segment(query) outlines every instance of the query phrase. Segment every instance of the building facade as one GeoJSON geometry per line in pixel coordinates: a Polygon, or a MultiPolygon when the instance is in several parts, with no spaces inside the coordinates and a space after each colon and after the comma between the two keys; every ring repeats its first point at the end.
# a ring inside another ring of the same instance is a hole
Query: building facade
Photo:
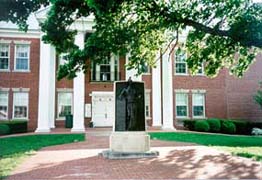
{"type": "MultiPolygon", "coordinates": [[[[114,95],[113,91],[114,81],[127,80],[130,76],[135,81],[143,81],[145,85],[145,115],[148,126],[161,127],[165,129],[173,129],[180,126],[183,119],[227,118],[254,121],[262,121],[262,112],[253,100],[253,96],[259,87],[259,83],[262,79],[262,55],[258,54],[255,61],[243,78],[239,79],[228,74],[228,69],[222,69],[217,77],[212,79],[205,76],[203,67],[195,76],[191,75],[185,62],[186,54],[178,53],[174,50],[170,53],[170,49],[157,61],[156,68],[148,68],[148,72],[136,77],[136,70],[126,70],[125,65],[128,61],[128,57],[112,56],[100,64],[91,63],[90,68],[86,74],[79,72],[77,78],[70,80],[56,81],[56,71],[59,65],[64,63],[64,55],[56,55],[55,48],[41,40],[42,35],[38,23],[45,19],[46,10],[42,10],[29,18],[29,29],[27,33],[20,32],[14,24],[0,22],[0,120],[21,119],[28,119],[29,131],[48,132],[52,128],[64,126],[66,114],[73,114],[74,121],[72,131],[83,131],[92,120],[95,127],[112,126],[114,121],[114,95]]],[[[93,18],[78,19],[70,28],[79,30],[74,43],[83,49],[86,34],[92,32],[93,18]]]]}

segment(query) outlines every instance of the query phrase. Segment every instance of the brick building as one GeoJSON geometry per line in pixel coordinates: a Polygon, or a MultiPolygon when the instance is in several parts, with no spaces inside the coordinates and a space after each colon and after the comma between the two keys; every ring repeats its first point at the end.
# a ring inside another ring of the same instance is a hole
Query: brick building
{"type": "MultiPolygon", "coordinates": [[[[201,68],[196,76],[190,75],[185,62],[186,54],[173,52],[169,61],[168,52],[162,56],[161,60],[157,61],[157,67],[152,69],[137,78],[134,70],[126,70],[125,65],[128,61],[128,57],[113,56],[101,64],[92,63],[89,71],[85,74],[81,73],[73,80],[66,80],[56,81],[55,74],[57,67],[64,62],[63,56],[57,56],[54,47],[41,41],[41,32],[38,23],[45,19],[46,8],[29,17],[29,29],[27,33],[18,31],[17,26],[9,23],[0,22],[0,119],[28,119],[29,129],[33,131],[46,132],[55,127],[63,126],[66,113],[73,113],[74,119],[72,131],[83,131],[91,120],[95,127],[112,126],[114,119],[114,105],[113,82],[119,80],[127,80],[130,76],[134,80],[145,82],[145,114],[148,125],[171,129],[180,125],[182,119],[228,118],[252,121],[262,121],[262,112],[253,100],[253,95],[259,87],[258,82],[262,80],[262,54],[257,55],[256,60],[242,79],[231,76],[226,69],[221,70],[218,76],[212,79],[205,76],[201,68]]],[[[76,46],[83,47],[86,34],[92,32],[92,17],[78,20],[69,28],[78,30],[75,40],[76,46]]]]}

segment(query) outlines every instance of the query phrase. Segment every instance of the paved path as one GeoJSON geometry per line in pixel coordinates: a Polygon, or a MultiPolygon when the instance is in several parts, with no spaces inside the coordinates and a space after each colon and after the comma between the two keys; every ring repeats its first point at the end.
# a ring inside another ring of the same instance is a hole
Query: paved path
{"type": "Polygon", "coordinates": [[[62,179],[138,179],[176,179],[180,178],[201,179],[227,179],[231,178],[238,179],[262,179],[262,163],[256,162],[249,159],[239,157],[235,157],[212,148],[190,144],[174,142],[167,142],[155,140],[151,141],[152,150],[156,150],[160,152],[159,158],[152,158],[121,160],[109,160],[99,156],[98,153],[108,148],[108,136],[111,132],[101,131],[91,131],[86,134],[87,141],[83,142],[54,146],[42,149],[22,163],[13,173],[8,179],[11,180],[29,180],[62,179]]]}

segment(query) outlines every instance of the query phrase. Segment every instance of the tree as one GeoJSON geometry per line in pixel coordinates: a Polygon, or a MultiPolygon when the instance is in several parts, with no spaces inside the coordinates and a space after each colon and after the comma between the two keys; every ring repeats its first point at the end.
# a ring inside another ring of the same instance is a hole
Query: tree
{"type": "Polygon", "coordinates": [[[262,82],[258,83],[260,84],[260,89],[258,90],[257,91],[255,95],[254,94],[254,99],[255,101],[260,107],[262,110],[262,89],[261,91],[262,87],[262,82]]]}
{"type": "Polygon", "coordinates": [[[59,68],[58,78],[68,77],[69,78],[75,78],[76,71],[88,69],[86,59],[91,59],[98,62],[112,53],[122,55],[130,53],[128,68],[137,68],[138,73],[142,73],[145,69],[146,64],[154,66],[156,61],[155,56],[160,49],[163,54],[169,47],[174,48],[178,43],[179,35],[184,29],[189,29],[187,40],[185,44],[188,54],[187,62],[189,67],[193,73],[197,71],[201,64],[205,63],[205,73],[210,76],[215,76],[221,68],[228,67],[236,76],[242,76],[249,66],[254,60],[258,49],[262,47],[262,5],[258,3],[253,3],[252,0],[231,0],[227,1],[223,0],[48,0],[3,0],[0,9],[0,20],[5,21],[11,21],[18,24],[22,30],[27,30],[26,20],[30,13],[44,6],[50,6],[47,20],[41,25],[42,31],[46,33],[43,40],[54,45],[59,53],[69,52],[67,64],[59,68]],[[76,32],[69,31],[67,27],[74,22],[76,18],[87,16],[91,14],[95,15],[95,32],[91,34],[85,43],[85,48],[81,51],[74,43],[74,36],[76,32]]]}

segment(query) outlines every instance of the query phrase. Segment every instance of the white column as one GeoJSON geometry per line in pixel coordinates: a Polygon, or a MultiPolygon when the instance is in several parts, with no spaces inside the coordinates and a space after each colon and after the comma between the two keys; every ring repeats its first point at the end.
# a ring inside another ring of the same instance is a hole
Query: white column
{"type": "Polygon", "coordinates": [[[54,126],[55,112],[55,48],[49,44],[45,44],[42,40],[40,43],[40,63],[39,84],[39,89],[38,110],[38,116],[37,127],[36,132],[49,132],[51,127],[52,129],[54,126]]]}
{"type": "Polygon", "coordinates": [[[171,56],[169,59],[169,49],[164,55],[163,53],[162,62],[162,77],[163,101],[162,99],[163,105],[163,124],[162,128],[165,129],[174,129],[173,122],[173,78],[172,63],[171,56]]]}
{"type": "MultiPolygon", "coordinates": [[[[128,78],[131,77],[132,81],[142,81],[142,75],[140,75],[136,76],[137,72],[137,70],[136,69],[132,69],[128,70],[126,68],[126,80],[130,79],[128,78]]],[[[128,64],[128,63],[129,59],[128,61],[130,55],[128,53],[126,56],[126,64],[128,64]]]]}
{"type": "MultiPolygon", "coordinates": [[[[73,83],[73,98],[73,128],[70,130],[73,132],[83,132],[85,131],[84,122],[84,112],[85,92],[85,74],[82,72],[78,72],[76,78],[74,78],[73,83]]],[[[80,50],[84,48],[84,37],[85,33],[83,32],[78,32],[75,38],[75,44],[79,46],[80,50]]]]}
{"type": "Polygon", "coordinates": [[[159,56],[158,54],[157,59],[158,59],[156,63],[156,67],[154,68],[152,68],[152,106],[153,124],[151,125],[156,126],[162,126],[161,119],[162,114],[161,101],[161,68],[159,56]]]}

